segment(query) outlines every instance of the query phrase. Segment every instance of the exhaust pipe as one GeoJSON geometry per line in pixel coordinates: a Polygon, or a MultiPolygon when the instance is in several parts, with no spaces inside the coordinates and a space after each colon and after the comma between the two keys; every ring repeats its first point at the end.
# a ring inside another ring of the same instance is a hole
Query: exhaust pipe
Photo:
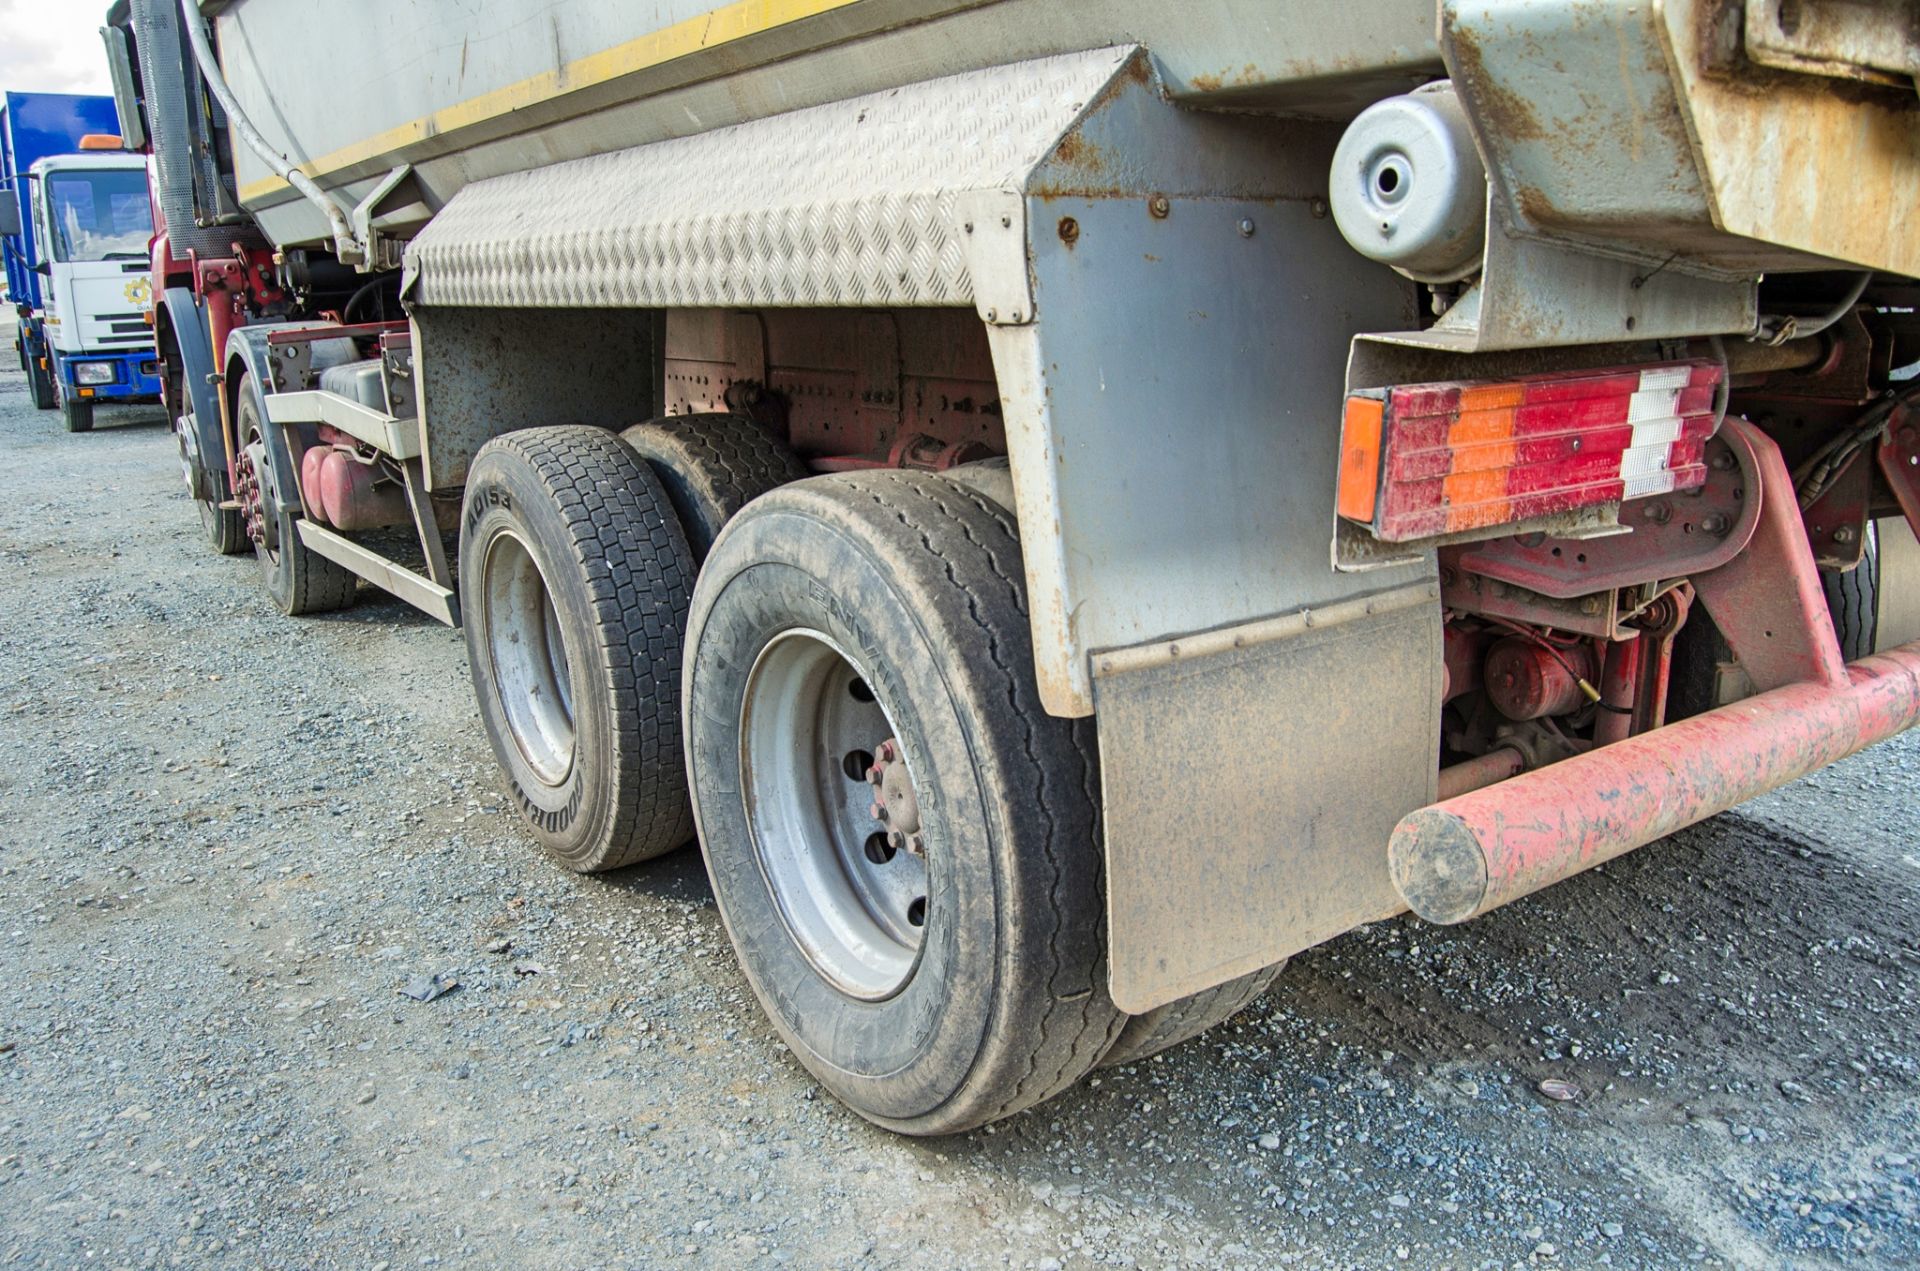
{"type": "Polygon", "coordinates": [[[1920,723],[1920,640],[1848,665],[1845,684],[1795,683],[1415,811],[1399,822],[1389,844],[1391,878],[1408,907],[1427,921],[1447,925],[1468,920],[1792,781],[1920,723]]]}

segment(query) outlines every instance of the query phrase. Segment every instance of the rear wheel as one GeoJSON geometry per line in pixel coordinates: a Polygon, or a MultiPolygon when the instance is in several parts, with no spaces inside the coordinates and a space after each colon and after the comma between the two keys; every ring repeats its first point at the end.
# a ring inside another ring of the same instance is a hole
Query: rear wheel
{"type": "Polygon", "coordinates": [[[297,529],[298,494],[280,490],[266,440],[260,408],[254,399],[250,381],[243,379],[239,387],[236,432],[245,439],[239,459],[243,524],[254,549],[266,589],[282,613],[291,616],[337,610],[353,604],[357,580],[351,570],[303,545],[297,529]]]}
{"type": "Polygon", "coordinates": [[[475,693],[490,742],[534,836],[565,865],[582,873],[616,868],[662,854],[694,837],[681,749],[680,713],[681,649],[694,569],[684,537],[655,476],[612,433],[587,426],[516,431],[486,443],[468,472],[460,551],[462,617],[475,693]]]}
{"type": "Polygon", "coordinates": [[[1073,1084],[1107,1051],[1125,1019],[1107,997],[1094,744],[1088,724],[1047,716],[1035,686],[1017,534],[1004,510],[936,474],[887,472],[797,482],[758,499],[737,517],[707,562],[695,592],[687,682],[688,760],[702,842],[723,919],[757,997],[798,1058],[831,1091],[869,1120],[908,1134],[957,1133],[1029,1107],[1073,1084]]]}
{"type": "Polygon", "coordinates": [[[1111,1068],[1146,1059],[1196,1037],[1242,1011],[1269,988],[1284,967],[1284,963],[1253,972],[1209,989],[1128,1019],[1119,1037],[1099,1065],[1103,1068],[1111,1068]]]}
{"type": "Polygon", "coordinates": [[[703,561],[722,527],[750,501],[781,485],[807,477],[808,470],[791,450],[756,421],[742,416],[720,413],[668,417],[626,429],[620,439],[647,461],[662,484],[686,534],[696,562],[703,561]]]}

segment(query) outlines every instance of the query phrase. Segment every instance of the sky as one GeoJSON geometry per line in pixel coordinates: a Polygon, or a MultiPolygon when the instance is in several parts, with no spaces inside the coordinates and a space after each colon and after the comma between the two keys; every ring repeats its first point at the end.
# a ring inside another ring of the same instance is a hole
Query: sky
{"type": "Polygon", "coordinates": [[[0,0],[0,91],[35,91],[109,94],[111,90],[102,43],[98,33],[111,0],[0,0]]]}

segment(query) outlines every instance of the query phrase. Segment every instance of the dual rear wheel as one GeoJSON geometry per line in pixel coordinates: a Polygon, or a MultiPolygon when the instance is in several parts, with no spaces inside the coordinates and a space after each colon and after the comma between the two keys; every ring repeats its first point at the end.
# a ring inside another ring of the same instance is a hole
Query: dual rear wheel
{"type": "Polygon", "coordinates": [[[1267,971],[1140,1017],[1127,1017],[1107,996],[1097,762],[1091,722],[1049,717],[1037,697],[1017,528],[1001,505],[939,474],[889,471],[810,478],[785,449],[748,420],[691,416],[614,434],[582,427],[509,433],[484,447],[470,472],[462,532],[463,614],[474,684],[491,741],[534,836],[568,867],[597,871],[648,859],[699,835],[720,912],[750,984],[782,1037],[819,1081],[865,1117],[901,1132],[938,1135],[972,1128],[1057,1095],[1100,1063],[1126,1063],[1174,1045],[1245,1005],[1273,978],[1267,971]]]}

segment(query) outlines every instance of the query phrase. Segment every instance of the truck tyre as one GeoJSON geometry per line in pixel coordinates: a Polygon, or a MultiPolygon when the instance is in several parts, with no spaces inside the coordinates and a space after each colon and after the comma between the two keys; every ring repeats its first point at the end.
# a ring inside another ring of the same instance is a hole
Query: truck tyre
{"type": "Polygon", "coordinates": [[[251,542],[268,592],[281,613],[291,616],[333,611],[352,605],[358,578],[342,565],[304,546],[297,531],[297,496],[290,490],[275,495],[261,412],[248,377],[239,384],[236,432],[244,439],[240,461],[244,483],[251,479],[254,493],[243,497],[255,503],[264,526],[271,519],[273,532],[270,544],[264,534],[251,542]]]}
{"type": "Polygon", "coordinates": [[[252,545],[246,533],[244,521],[239,510],[222,508],[219,501],[194,498],[208,544],[220,555],[235,555],[247,551],[252,545]]]}
{"type": "Polygon", "coordinates": [[[91,400],[74,398],[63,394],[61,404],[65,430],[70,433],[82,433],[91,431],[94,424],[94,404],[91,400]]]}
{"type": "Polygon", "coordinates": [[[718,907],[752,988],[792,1052],[825,1087],[867,1119],[898,1132],[927,1135],[961,1132],[1030,1107],[1072,1085],[1106,1053],[1126,1020],[1107,996],[1095,741],[1089,722],[1050,717],[1036,688],[1018,537],[1011,517],[989,500],[936,474],[890,471],[822,477],[786,486],[753,502],[721,534],[695,588],[686,683],[689,777],[718,907]]]}
{"type": "Polygon", "coordinates": [[[1822,571],[1821,580],[1843,656],[1850,662],[1874,653],[1876,643],[1879,593],[1879,562],[1877,528],[1870,519],[1866,524],[1864,552],[1859,564],[1849,572],[1822,571]]]}
{"type": "Polygon", "coordinates": [[[1193,1038],[1222,1023],[1243,1010],[1268,989],[1284,967],[1284,963],[1264,968],[1128,1019],[1122,1031],[1098,1067],[1112,1068],[1147,1059],[1193,1038]]]}
{"type": "Polygon", "coordinates": [[[688,540],[696,564],[704,560],[722,526],[752,500],[781,485],[810,475],[798,457],[766,428],[752,419],[723,412],[668,417],[627,428],[620,439],[647,461],[664,488],[688,540]]]}
{"type": "Polygon", "coordinates": [[[513,432],[486,443],[471,466],[466,489],[460,549],[462,615],[474,688],[485,727],[516,802],[539,842],[569,868],[582,872],[607,870],[649,859],[689,842],[694,832],[681,751],[680,704],[682,645],[694,569],[685,538],[656,477],[612,432],[592,427],[542,427],[513,432]]]}

